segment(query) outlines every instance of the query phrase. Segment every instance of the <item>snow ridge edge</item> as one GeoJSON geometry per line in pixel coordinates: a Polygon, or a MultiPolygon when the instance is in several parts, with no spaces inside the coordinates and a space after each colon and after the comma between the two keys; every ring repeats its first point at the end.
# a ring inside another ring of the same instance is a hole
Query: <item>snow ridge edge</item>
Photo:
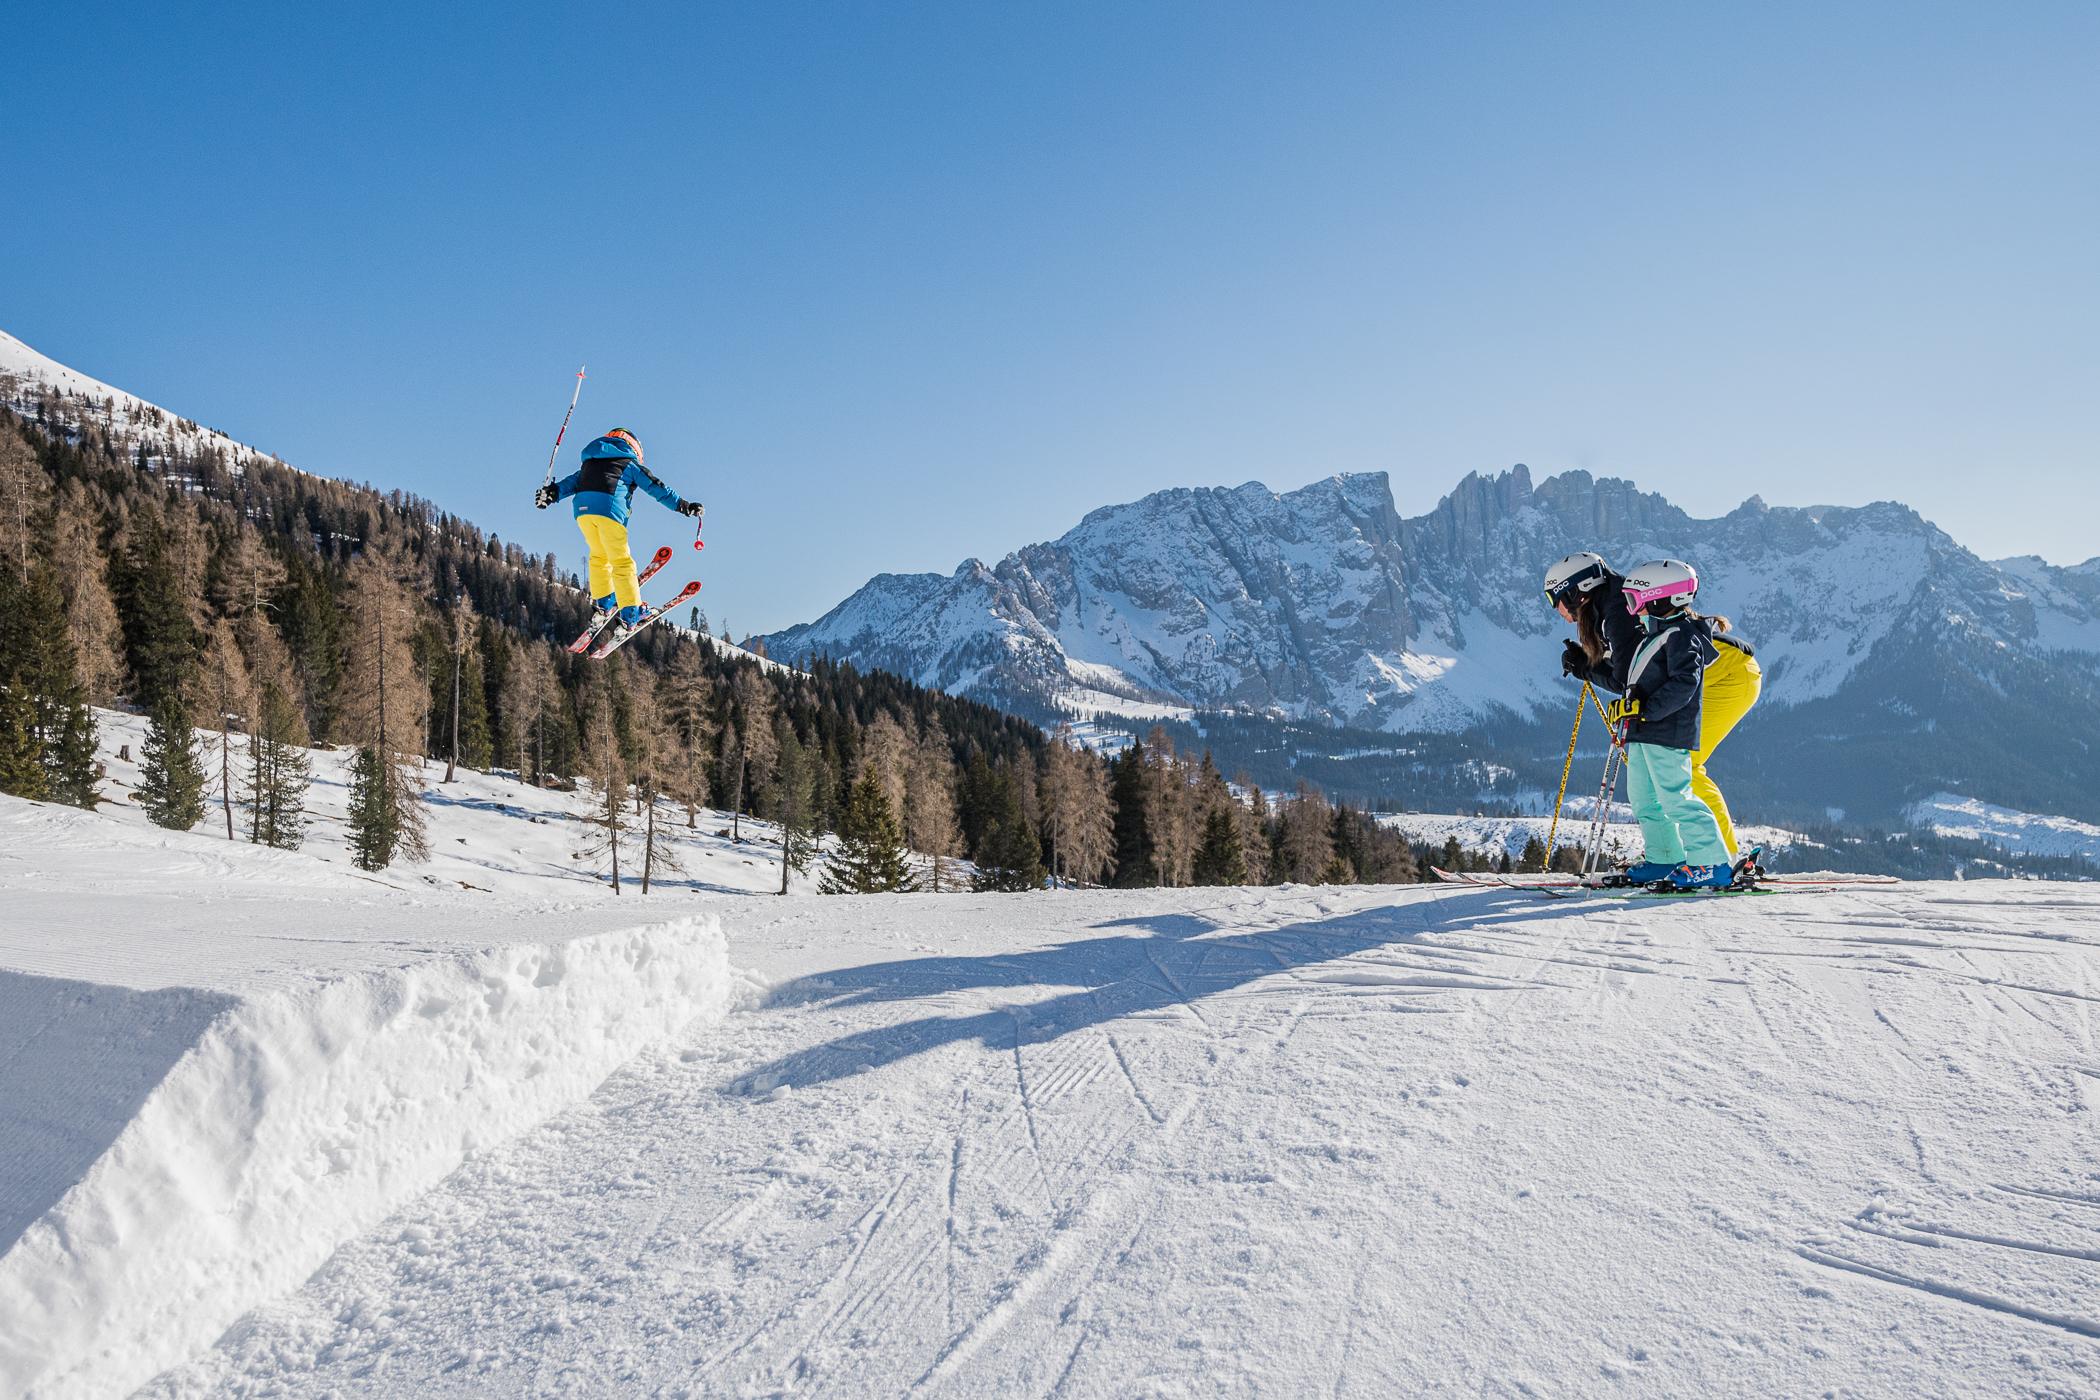
{"type": "Polygon", "coordinates": [[[245,1312],[305,1280],[338,1246],[453,1172],[469,1154],[498,1144],[587,1096],[619,1065],[697,1018],[723,1016],[736,993],[719,920],[707,915],[545,944],[478,950],[245,999],[215,1017],[82,1178],[0,1258],[0,1394],[53,1397],[127,1392],[206,1347],[245,1312]]]}

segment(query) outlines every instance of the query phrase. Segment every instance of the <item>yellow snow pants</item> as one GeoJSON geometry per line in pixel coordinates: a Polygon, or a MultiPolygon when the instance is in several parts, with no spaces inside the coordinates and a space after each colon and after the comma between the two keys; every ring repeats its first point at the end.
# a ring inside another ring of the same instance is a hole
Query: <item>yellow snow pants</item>
{"type": "Polygon", "coordinates": [[[614,595],[619,608],[635,606],[640,603],[636,564],[630,551],[626,526],[608,516],[577,515],[576,522],[589,547],[588,581],[590,596],[595,600],[614,595]]]}
{"type": "Polygon", "coordinates": [[[1725,643],[1716,643],[1717,660],[1704,671],[1701,716],[1701,745],[1692,755],[1691,792],[1711,810],[1732,860],[1741,853],[1725,798],[1706,770],[1706,761],[1757,701],[1761,690],[1761,671],[1755,658],[1725,643]]]}

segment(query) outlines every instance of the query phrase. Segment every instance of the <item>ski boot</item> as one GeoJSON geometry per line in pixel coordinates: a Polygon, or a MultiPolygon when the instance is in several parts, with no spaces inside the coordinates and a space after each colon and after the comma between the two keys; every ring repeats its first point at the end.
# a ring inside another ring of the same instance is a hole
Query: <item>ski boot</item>
{"type": "Polygon", "coordinates": [[[615,643],[626,634],[633,631],[647,615],[646,607],[637,605],[618,609],[610,622],[599,635],[599,644],[615,643]]]}
{"type": "Polygon", "coordinates": [[[1619,883],[1632,886],[1652,886],[1659,882],[1668,880],[1676,867],[1668,863],[1643,861],[1632,865],[1621,873],[1619,883]]]}
{"type": "Polygon", "coordinates": [[[1672,870],[1662,887],[1676,893],[1689,893],[1707,890],[1723,890],[1731,888],[1735,881],[1735,867],[1727,864],[1702,866],[1685,864],[1672,870]]]}

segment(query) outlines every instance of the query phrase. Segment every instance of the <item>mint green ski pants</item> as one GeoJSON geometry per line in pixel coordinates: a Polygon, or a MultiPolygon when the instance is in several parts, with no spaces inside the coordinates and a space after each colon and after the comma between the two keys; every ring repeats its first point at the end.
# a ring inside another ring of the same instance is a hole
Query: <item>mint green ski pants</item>
{"type": "Polygon", "coordinates": [[[1692,792],[1692,751],[1637,742],[1626,745],[1628,797],[1643,834],[1645,861],[1703,866],[1730,864],[1732,858],[1711,809],[1692,792]]]}

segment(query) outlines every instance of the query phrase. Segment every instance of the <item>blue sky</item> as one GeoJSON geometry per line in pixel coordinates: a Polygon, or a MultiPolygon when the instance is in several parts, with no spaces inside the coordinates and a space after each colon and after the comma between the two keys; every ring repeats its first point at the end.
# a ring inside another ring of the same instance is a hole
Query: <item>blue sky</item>
{"type": "MultiPolygon", "coordinates": [[[[1263,481],[1282,490],[1336,471],[1389,470],[1402,513],[1424,511],[1467,470],[1583,468],[1628,477],[1706,515],[1758,492],[1775,505],[1902,498],[1984,554],[2100,555],[2100,83],[2100,6],[2060,5],[751,4],[645,7],[40,6],[9,19],[11,181],[0,238],[0,326],[59,359],[320,471],[416,491],[527,546],[581,559],[573,526],[529,507],[577,362],[591,369],[569,450],[616,422],[638,430],[660,475],[709,507],[705,603],[740,634],[811,618],[877,571],[940,569],[1062,533],[1089,509],[1169,486],[1263,481]]],[[[638,551],[681,535],[669,516],[641,506],[638,551]]]]}

